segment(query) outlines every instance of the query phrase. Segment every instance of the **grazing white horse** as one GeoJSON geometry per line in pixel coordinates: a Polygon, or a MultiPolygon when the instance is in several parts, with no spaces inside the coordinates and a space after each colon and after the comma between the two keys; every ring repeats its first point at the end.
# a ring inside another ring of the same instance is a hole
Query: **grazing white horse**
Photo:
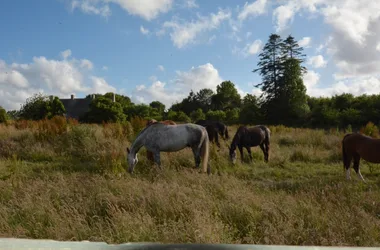
{"type": "Polygon", "coordinates": [[[160,152],[175,152],[188,147],[192,148],[195,161],[195,167],[199,168],[201,162],[201,158],[203,158],[203,172],[210,174],[211,171],[208,163],[209,155],[209,138],[206,129],[202,126],[190,123],[186,124],[170,125],[159,123],[154,123],[141,131],[131,146],[131,149],[127,148],[127,160],[129,167],[128,171],[132,174],[134,168],[138,162],[137,154],[141,147],[145,146],[147,150],[153,153],[154,161],[161,170],[160,152]]]}

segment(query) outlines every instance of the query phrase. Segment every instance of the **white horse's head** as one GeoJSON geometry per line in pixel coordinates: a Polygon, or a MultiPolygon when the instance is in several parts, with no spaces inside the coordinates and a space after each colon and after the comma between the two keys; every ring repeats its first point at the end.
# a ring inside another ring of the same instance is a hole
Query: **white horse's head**
{"type": "Polygon", "coordinates": [[[129,148],[127,146],[127,160],[129,168],[128,170],[132,175],[133,171],[134,168],[138,162],[137,153],[134,155],[133,156],[129,148]]]}

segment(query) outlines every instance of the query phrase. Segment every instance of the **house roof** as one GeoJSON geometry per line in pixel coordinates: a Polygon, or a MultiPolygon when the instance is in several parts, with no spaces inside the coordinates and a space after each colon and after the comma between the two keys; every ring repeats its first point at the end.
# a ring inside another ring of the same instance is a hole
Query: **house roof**
{"type": "Polygon", "coordinates": [[[60,99],[66,110],[66,116],[77,119],[89,110],[89,104],[91,103],[91,99],[89,98],[83,98],[79,99],[60,99]]]}

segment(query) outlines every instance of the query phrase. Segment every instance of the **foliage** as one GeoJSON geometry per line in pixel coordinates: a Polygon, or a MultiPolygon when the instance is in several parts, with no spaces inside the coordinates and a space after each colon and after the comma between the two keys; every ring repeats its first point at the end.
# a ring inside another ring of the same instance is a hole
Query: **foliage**
{"type": "Polygon", "coordinates": [[[361,128],[360,132],[371,137],[378,138],[379,136],[379,130],[377,126],[372,122],[368,122],[365,126],[361,128]]]}
{"type": "Polygon", "coordinates": [[[196,110],[191,112],[190,117],[192,122],[195,122],[199,120],[204,120],[206,117],[201,108],[199,108],[196,110]]]}
{"type": "Polygon", "coordinates": [[[58,97],[51,98],[41,93],[38,93],[27,99],[25,104],[23,104],[19,112],[19,117],[22,119],[35,120],[39,120],[47,118],[51,118],[58,115],[64,115],[66,111],[62,103],[58,97]]]}
{"type": "Polygon", "coordinates": [[[230,81],[225,81],[223,82],[217,86],[217,92],[212,98],[212,106],[213,106],[215,110],[225,110],[235,108],[240,108],[241,101],[241,97],[236,88],[234,84],[230,81]]]}
{"type": "Polygon", "coordinates": [[[90,104],[89,111],[86,112],[81,120],[88,123],[92,123],[113,122],[122,122],[126,120],[126,116],[123,112],[123,109],[120,103],[114,102],[110,99],[105,97],[100,96],[100,97],[93,99],[90,104]]]}
{"type": "Polygon", "coordinates": [[[260,123],[262,119],[262,115],[260,109],[259,103],[257,97],[251,94],[248,94],[243,98],[241,110],[239,115],[239,119],[241,123],[246,124],[251,124],[260,123]]]}
{"type": "Polygon", "coordinates": [[[226,114],[225,112],[220,110],[216,110],[216,111],[211,110],[206,113],[206,118],[210,120],[221,121],[225,121],[226,119],[226,114]]]}
{"type": "Polygon", "coordinates": [[[0,123],[6,123],[9,118],[7,113],[5,109],[4,108],[0,106],[0,123]]]}
{"type": "Polygon", "coordinates": [[[9,119],[14,120],[20,119],[19,118],[19,111],[17,110],[9,110],[11,111],[7,111],[7,115],[9,119]]]}
{"type": "Polygon", "coordinates": [[[181,111],[180,111],[178,112],[177,113],[177,114],[174,120],[176,121],[188,123],[189,122],[191,122],[191,119],[186,115],[187,114],[181,111]]]}
{"type": "Polygon", "coordinates": [[[239,122],[240,110],[239,108],[234,108],[232,109],[228,109],[225,114],[226,115],[225,119],[226,123],[230,125],[235,124],[237,124],[239,122]]]}

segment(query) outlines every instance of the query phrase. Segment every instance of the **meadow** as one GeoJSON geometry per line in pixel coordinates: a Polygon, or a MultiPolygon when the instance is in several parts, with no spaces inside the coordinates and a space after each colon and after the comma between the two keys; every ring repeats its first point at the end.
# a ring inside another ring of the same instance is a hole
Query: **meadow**
{"type": "MultiPolygon", "coordinates": [[[[236,166],[229,162],[227,145],[222,139],[220,152],[214,144],[210,148],[210,160],[212,175],[202,174],[193,168],[194,160],[190,148],[170,155],[161,152],[163,171],[159,171],[147,161],[144,147],[139,153],[139,161],[133,176],[126,172],[126,148],[144,126],[144,121],[138,118],[123,124],[81,124],[56,117],[51,120],[34,121],[17,121],[0,127],[0,236],[39,239],[104,241],[108,243],[141,242],[184,243],[224,243],[338,246],[380,246],[380,166],[361,161],[361,172],[368,183],[362,183],[352,169],[352,181],[346,181],[341,156],[341,141],[345,131],[332,130],[328,131],[271,126],[271,146],[268,164],[264,162],[262,152],[259,147],[252,148],[254,161],[249,163],[247,151],[244,164],[240,162],[240,152],[236,166]]],[[[235,134],[237,126],[229,126],[230,137],[235,134]]]]}

